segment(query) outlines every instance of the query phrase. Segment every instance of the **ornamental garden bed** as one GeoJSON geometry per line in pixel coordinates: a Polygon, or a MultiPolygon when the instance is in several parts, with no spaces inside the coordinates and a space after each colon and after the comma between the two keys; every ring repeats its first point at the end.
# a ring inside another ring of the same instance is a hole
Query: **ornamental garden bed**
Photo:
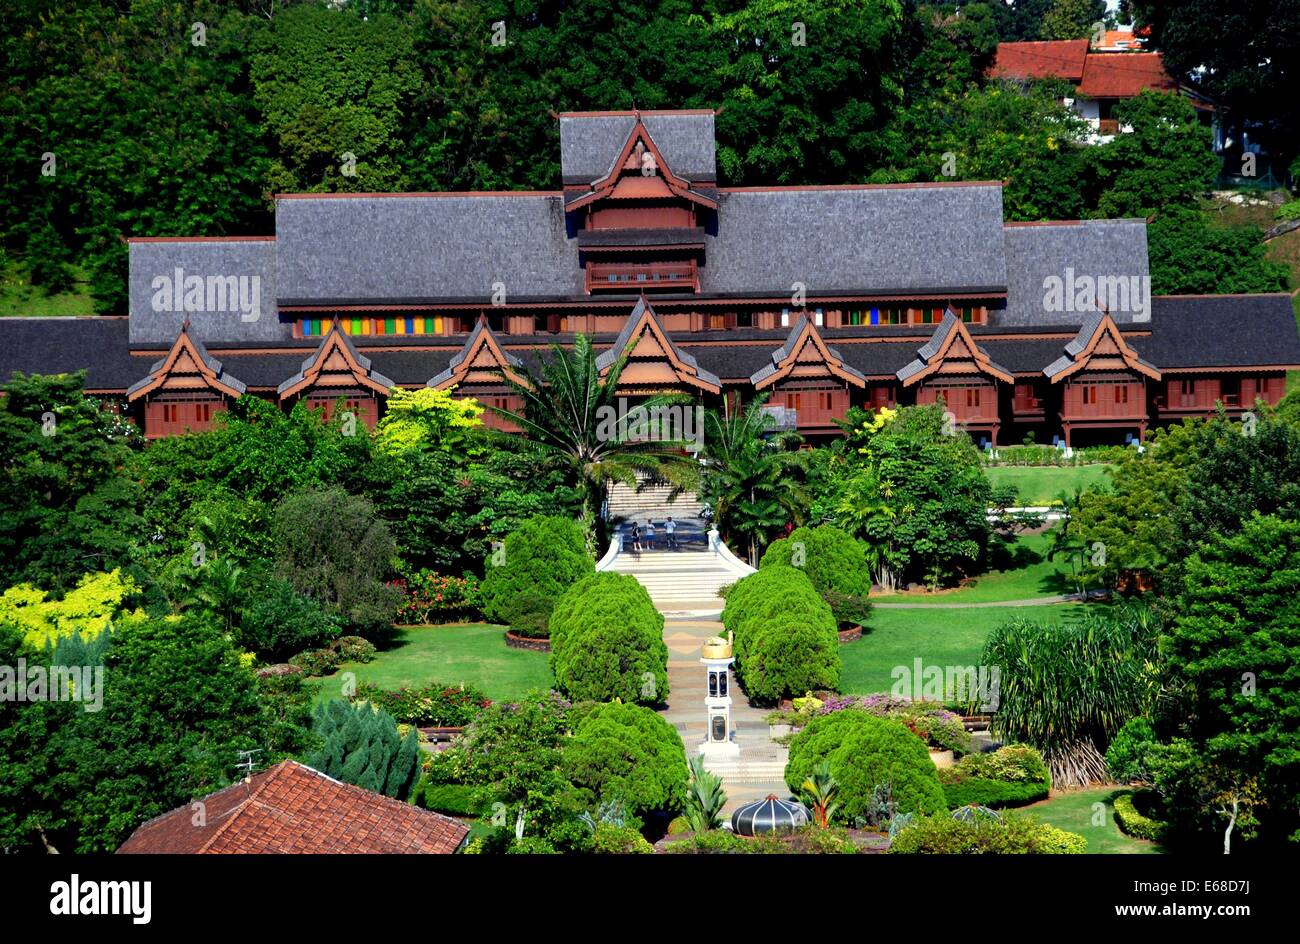
{"type": "Polygon", "coordinates": [[[504,636],[506,644],[513,648],[546,653],[551,652],[551,642],[549,638],[543,637],[531,637],[519,635],[510,630],[506,630],[504,636]]]}
{"type": "Polygon", "coordinates": [[[854,624],[842,627],[838,630],[839,643],[846,644],[861,639],[863,634],[863,629],[861,625],[854,624]]]}

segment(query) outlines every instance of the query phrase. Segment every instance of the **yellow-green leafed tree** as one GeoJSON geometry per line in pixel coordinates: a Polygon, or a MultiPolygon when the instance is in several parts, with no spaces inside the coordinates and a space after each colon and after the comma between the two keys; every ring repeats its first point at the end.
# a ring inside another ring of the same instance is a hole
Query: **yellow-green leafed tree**
{"type": "Polygon", "coordinates": [[[471,398],[458,399],[450,391],[427,388],[412,390],[394,389],[389,397],[385,414],[376,431],[376,442],[381,451],[394,454],[425,448],[445,448],[462,442],[468,431],[481,425],[480,415],[484,408],[471,398]]]}
{"type": "Polygon", "coordinates": [[[19,584],[5,591],[0,597],[0,622],[15,625],[23,632],[26,642],[39,649],[53,643],[60,637],[77,633],[87,636],[97,635],[122,613],[122,601],[139,590],[133,579],[116,570],[85,575],[74,589],[58,600],[50,600],[48,592],[29,584],[19,584]]]}

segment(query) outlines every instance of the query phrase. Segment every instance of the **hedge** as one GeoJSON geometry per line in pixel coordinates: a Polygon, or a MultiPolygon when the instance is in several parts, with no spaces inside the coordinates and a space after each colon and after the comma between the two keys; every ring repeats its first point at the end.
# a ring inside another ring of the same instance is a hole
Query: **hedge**
{"type": "Polygon", "coordinates": [[[552,516],[536,516],[526,521],[505,539],[501,560],[494,555],[488,560],[481,588],[484,613],[488,618],[510,626],[517,634],[532,637],[545,637],[552,608],[560,596],[577,581],[594,572],[594,564],[587,552],[581,527],[570,519],[552,516]]]}
{"type": "Polygon", "coordinates": [[[791,741],[785,775],[786,785],[797,795],[803,783],[823,760],[829,763],[831,773],[838,785],[836,819],[852,825],[857,817],[874,815],[871,805],[877,785],[889,784],[897,812],[927,814],[944,812],[947,808],[945,795],[934,764],[923,741],[897,722],[873,716],[864,711],[851,709],[813,718],[791,741]]]}
{"type": "Polygon", "coordinates": [[[1115,797],[1113,801],[1115,821],[1122,832],[1135,838],[1160,842],[1166,837],[1168,825],[1162,821],[1145,816],[1135,808],[1135,794],[1124,793],[1115,797]]]}
{"type": "Polygon", "coordinates": [[[921,817],[900,831],[893,840],[889,850],[890,854],[1084,854],[1087,848],[1085,837],[1028,818],[1008,817],[1004,820],[982,817],[967,821],[954,819],[947,815],[921,817]]]}
{"type": "Polygon", "coordinates": [[[735,634],[736,676],[752,702],[773,704],[783,697],[800,695],[813,690],[837,690],[842,668],[836,624],[833,614],[801,570],[783,565],[770,565],[736,583],[728,594],[722,618],[725,627],[735,634]]]}
{"type": "Polygon", "coordinates": [[[837,620],[862,625],[869,619],[872,607],[867,598],[873,584],[865,544],[838,528],[829,525],[796,528],[789,536],[773,542],[766,551],[760,563],[760,569],[776,566],[793,566],[806,573],[815,590],[831,605],[837,620]]]}
{"type": "Polygon", "coordinates": [[[660,704],[668,698],[667,647],[663,640],[663,618],[640,583],[631,575],[603,572],[581,579],[556,602],[550,621],[551,637],[550,663],[558,689],[575,701],[610,701],[616,699],[631,703],[660,704]]]}
{"type": "Polygon", "coordinates": [[[416,804],[421,808],[448,815],[463,817],[473,817],[483,815],[489,807],[483,800],[481,787],[463,784],[442,784],[426,783],[422,789],[416,789],[416,804]]]}
{"type": "Polygon", "coordinates": [[[971,777],[952,782],[943,782],[943,789],[949,808],[955,808],[972,805],[993,808],[1005,808],[1021,806],[1048,798],[1051,786],[1045,782],[1015,783],[971,777]]]}
{"type": "Polygon", "coordinates": [[[939,775],[950,809],[972,805],[993,808],[1019,806],[1046,798],[1050,794],[1051,778],[1047,765],[1038,750],[1026,745],[1007,745],[993,752],[967,755],[951,767],[940,770],[939,775]]]}

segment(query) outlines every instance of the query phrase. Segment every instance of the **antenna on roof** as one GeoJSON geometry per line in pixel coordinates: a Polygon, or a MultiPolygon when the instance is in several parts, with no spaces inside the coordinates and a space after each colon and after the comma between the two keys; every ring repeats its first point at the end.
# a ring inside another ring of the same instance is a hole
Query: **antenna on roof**
{"type": "Polygon", "coordinates": [[[240,750],[237,752],[240,758],[239,763],[235,765],[237,769],[241,770],[243,774],[243,780],[246,785],[251,781],[251,774],[255,764],[254,755],[263,752],[263,749],[249,749],[247,750],[240,750]]]}

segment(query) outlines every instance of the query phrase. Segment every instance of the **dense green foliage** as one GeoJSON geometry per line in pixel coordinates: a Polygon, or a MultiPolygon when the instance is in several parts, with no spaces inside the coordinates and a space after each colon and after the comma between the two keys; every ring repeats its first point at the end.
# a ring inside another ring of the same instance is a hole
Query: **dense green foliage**
{"type": "Polygon", "coordinates": [[[1041,754],[1033,748],[1023,745],[1008,745],[990,753],[972,754],[962,758],[953,766],[938,770],[949,807],[976,806],[990,808],[1013,807],[1047,798],[1051,788],[1051,775],[1041,754]]]}
{"type": "Polygon", "coordinates": [[[1065,623],[1041,624],[1025,618],[1014,619],[989,634],[981,663],[999,668],[998,706],[990,727],[995,736],[1036,747],[1047,760],[1056,786],[1079,786],[1105,779],[1104,747],[1128,720],[1151,709],[1159,686],[1156,669],[1157,623],[1148,609],[1133,606],[1113,613],[1091,614],[1065,623]]]}
{"type": "Polygon", "coordinates": [[[549,516],[536,516],[529,519],[507,536],[502,546],[490,556],[485,567],[486,575],[482,585],[484,611],[489,618],[508,625],[517,633],[528,636],[546,636],[552,611],[556,602],[573,584],[594,572],[594,564],[586,549],[582,528],[571,519],[549,516]]]}
{"type": "Polygon", "coordinates": [[[565,742],[562,752],[562,768],[566,777],[591,801],[618,800],[629,812],[644,816],[654,814],[663,817],[681,810],[685,804],[688,770],[682,739],[672,725],[650,709],[630,704],[609,703],[580,710],[570,739],[565,742]]]}
{"type": "Polygon", "coordinates": [[[401,800],[407,800],[417,780],[419,750],[417,733],[411,728],[403,738],[399,735],[396,723],[390,715],[367,704],[352,705],[342,700],[334,699],[319,706],[313,716],[313,731],[322,741],[321,748],[310,756],[309,765],[333,778],[401,800]]]}
{"type": "Polygon", "coordinates": [[[1084,854],[1087,844],[1083,836],[1040,823],[1028,817],[1009,817],[1002,819],[984,816],[961,820],[945,815],[921,817],[898,833],[888,851],[892,854],[1084,854]]]}
{"type": "Polygon", "coordinates": [[[551,618],[551,665],[557,688],[576,701],[621,701],[652,705],[664,703],[668,697],[667,648],[663,640],[664,619],[634,576],[603,571],[578,580],[556,603],[551,618]]]}
{"type": "Polygon", "coordinates": [[[1136,838],[1159,842],[1165,839],[1168,832],[1168,826],[1160,820],[1151,818],[1137,809],[1135,798],[1136,794],[1125,793],[1116,796],[1113,802],[1114,816],[1117,824],[1124,833],[1136,838]]]}
{"type": "Polygon", "coordinates": [[[765,567],[777,564],[794,566],[803,569],[814,587],[829,604],[837,620],[864,623],[871,613],[871,603],[865,599],[871,588],[872,577],[867,557],[867,549],[861,542],[833,525],[797,528],[786,537],[773,542],[763,555],[761,566],[765,567]]]}
{"type": "Polygon", "coordinates": [[[753,702],[771,704],[783,697],[818,690],[837,690],[842,666],[834,616],[802,570],[780,564],[771,564],[737,582],[728,593],[721,621],[734,636],[737,679],[753,702]]]}
{"type": "Polygon", "coordinates": [[[838,788],[838,817],[852,826],[856,817],[868,815],[878,786],[887,786],[898,813],[940,814],[948,808],[936,769],[923,742],[899,723],[873,716],[863,711],[851,709],[814,718],[792,741],[785,776],[786,784],[796,794],[821,761],[827,761],[838,788]]]}

